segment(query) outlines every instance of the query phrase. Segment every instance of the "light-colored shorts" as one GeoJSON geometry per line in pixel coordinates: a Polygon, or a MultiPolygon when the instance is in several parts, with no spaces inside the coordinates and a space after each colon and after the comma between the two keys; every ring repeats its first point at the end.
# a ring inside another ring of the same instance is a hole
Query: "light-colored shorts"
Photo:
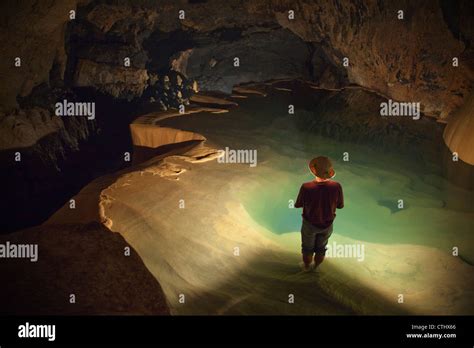
{"type": "Polygon", "coordinates": [[[302,242],[302,254],[311,254],[316,253],[320,255],[325,255],[326,251],[326,247],[333,230],[333,224],[323,230],[313,225],[309,222],[307,220],[303,219],[301,230],[302,242]]]}

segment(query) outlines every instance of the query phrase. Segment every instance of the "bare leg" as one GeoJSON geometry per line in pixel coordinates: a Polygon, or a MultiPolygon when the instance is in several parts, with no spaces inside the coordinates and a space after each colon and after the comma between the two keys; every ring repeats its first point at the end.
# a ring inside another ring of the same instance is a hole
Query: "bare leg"
{"type": "Polygon", "coordinates": [[[303,256],[303,260],[305,267],[306,268],[308,269],[309,268],[312,261],[313,255],[314,254],[302,254],[303,256]]]}
{"type": "Polygon", "coordinates": [[[325,255],[323,254],[321,255],[315,254],[314,257],[315,268],[319,266],[323,261],[325,257],[325,255]]]}

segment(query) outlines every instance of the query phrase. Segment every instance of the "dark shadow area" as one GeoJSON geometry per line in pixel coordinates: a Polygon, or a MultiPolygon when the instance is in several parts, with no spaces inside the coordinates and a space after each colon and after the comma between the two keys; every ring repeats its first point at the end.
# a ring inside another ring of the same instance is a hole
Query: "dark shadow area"
{"type": "Polygon", "coordinates": [[[5,150],[0,152],[2,166],[0,181],[10,183],[4,189],[0,208],[8,218],[2,225],[1,234],[36,225],[43,222],[88,183],[95,178],[117,171],[130,165],[131,161],[125,160],[128,152],[132,158],[132,144],[129,125],[136,116],[139,106],[134,102],[121,101],[97,92],[91,89],[74,89],[74,100],[94,102],[96,106],[95,120],[73,117],[63,117],[64,129],[46,136],[30,147],[5,150]],[[15,161],[15,155],[18,151],[21,155],[21,161],[15,161]]]}
{"type": "MultiPolygon", "coordinates": [[[[8,238],[9,243],[38,245],[38,262],[32,262],[28,259],[7,259],[0,262],[0,274],[2,274],[2,285],[0,289],[0,311],[2,315],[168,315],[169,311],[166,299],[160,285],[148,270],[135,250],[130,247],[130,255],[125,257],[125,248],[129,246],[120,234],[112,232],[99,223],[93,222],[85,224],[44,225],[17,232],[8,238]]],[[[0,243],[4,244],[7,238],[1,237],[0,243]]]]}
{"type": "Polygon", "coordinates": [[[360,284],[349,275],[329,262],[323,265],[323,270],[319,273],[311,272],[307,273],[301,272],[298,266],[298,259],[295,253],[294,264],[288,264],[289,254],[268,251],[246,262],[244,266],[235,273],[222,280],[221,284],[211,291],[207,292],[198,291],[187,294],[187,303],[191,304],[188,310],[185,305],[180,305],[180,314],[221,315],[371,315],[411,315],[410,311],[403,305],[398,304],[395,300],[385,298],[378,293],[360,284]],[[294,295],[294,303],[289,303],[289,295],[294,295]],[[337,289],[337,293],[332,293],[328,288],[337,289]]]}

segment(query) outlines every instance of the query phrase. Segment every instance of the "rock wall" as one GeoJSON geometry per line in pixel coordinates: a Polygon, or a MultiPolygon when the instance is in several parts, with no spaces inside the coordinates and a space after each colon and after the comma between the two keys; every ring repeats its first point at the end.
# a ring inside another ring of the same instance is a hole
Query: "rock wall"
{"type": "Polygon", "coordinates": [[[76,87],[95,87],[98,91],[106,93],[117,98],[122,98],[130,100],[137,96],[141,96],[147,85],[148,77],[147,70],[143,69],[129,68],[97,63],[89,60],[79,60],[75,72],[73,85],[76,87]]]}
{"type": "Polygon", "coordinates": [[[3,315],[169,315],[169,310],[165,296],[160,285],[148,270],[135,250],[131,247],[129,256],[124,256],[125,248],[129,246],[122,236],[109,230],[97,222],[91,222],[87,224],[60,224],[36,227],[19,232],[7,237],[0,237],[0,243],[4,244],[8,241],[12,244],[36,244],[38,247],[37,262],[31,262],[27,259],[13,259],[3,260],[0,264],[0,272],[2,276],[2,286],[0,290],[0,306],[3,315]],[[76,302],[70,303],[72,293],[76,302]]]}
{"type": "Polygon", "coordinates": [[[291,89],[307,95],[300,97],[303,110],[299,110],[297,117],[297,123],[300,128],[344,142],[371,145],[383,151],[394,152],[408,156],[417,156],[417,160],[429,163],[436,161],[441,151],[443,125],[426,118],[415,121],[406,117],[380,117],[379,112],[379,105],[387,100],[378,95],[359,88],[347,88],[341,91],[330,91],[320,90],[309,92],[294,83],[291,89]]]}
{"type": "MultiPolygon", "coordinates": [[[[9,59],[3,62],[2,75],[9,80],[9,88],[3,87],[2,108],[14,106],[16,96],[29,94],[34,86],[47,80],[53,65],[62,73],[68,64],[75,72],[74,59],[87,59],[99,63],[122,66],[124,57],[131,58],[131,67],[139,69],[149,68],[156,59],[167,61],[175,54],[192,49],[188,77],[200,77],[203,84],[210,86],[222,72],[229,82],[217,81],[216,89],[228,90],[229,83],[276,76],[301,75],[311,78],[307,68],[301,66],[307,57],[302,60],[304,42],[315,43],[338,69],[345,71],[350,82],[371,89],[396,100],[421,102],[425,114],[445,118],[455,109],[461,105],[472,87],[473,76],[472,55],[472,35],[473,3],[466,0],[454,2],[421,0],[396,2],[371,0],[329,1],[286,0],[250,2],[230,1],[209,1],[196,3],[159,1],[118,1],[111,5],[104,1],[80,2],[76,21],[68,20],[68,11],[75,8],[78,1],[68,1],[36,4],[27,2],[14,6],[3,5],[6,26],[2,34],[9,59]],[[249,59],[242,61],[243,72],[219,71],[220,58],[249,54],[249,59]],[[74,52],[68,52],[70,42],[64,43],[66,22],[70,27],[70,41],[77,44],[74,52]],[[159,58],[149,55],[160,42],[169,48],[161,50],[159,58]],[[23,56],[23,66],[19,69],[11,68],[15,56],[23,56]],[[216,68],[210,76],[210,66],[195,66],[201,57],[216,68]],[[303,41],[298,40],[284,31],[272,31],[280,27],[288,28],[303,41]],[[180,8],[185,11],[184,19],[177,19],[180,8]],[[349,58],[348,67],[341,66],[343,57],[349,58]],[[459,67],[453,67],[451,60],[458,57],[459,67]],[[294,19],[288,19],[288,10],[294,10],[294,19]],[[403,11],[403,19],[398,18],[399,10],[403,11]],[[217,55],[212,62],[212,50],[217,55]],[[69,60],[66,64],[66,52],[69,60]]],[[[134,91],[137,96],[145,89],[145,74],[138,79],[141,87],[134,91]]],[[[89,85],[102,84],[95,79],[88,79],[89,85]]],[[[122,83],[128,83],[126,78],[117,74],[122,83]]],[[[132,86],[138,82],[132,78],[132,86]]]]}
{"type": "Polygon", "coordinates": [[[251,81],[257,82],[274,79],[291,78],[304,78],[310,76],[308,64],[311,58],[308,46],[300,39],[288,30],[277,29],[272,31],[254,33],[244,36],[240,33],[238,39],[225,42],[218,42],[201,47],[194,48],[180,53],[175,59],[180,62],[179,67],[184,75],[193,77],[198,83],[200,90],[218,90],[230,94],[235,85],[251,81]]]}
{"type": "MultiPolygon", "coordinates": [[[[444,12],[439,2],[431,1],[348,1],[322,1],[316,2],[303,0],[294,3],[281,1],[280,6],[281,11],[275,15],[281,25],[290,29],[306,41],[321,43],[337,63],[341,64],[344,57],[349,58],[348,75],[351,82],[373,90],[395,100],[421,102],[425,114],[445,118],[455,109],[461,105],[472,87],[474,78],[472,59],[472,48],[453,33],[444,19],[444,12]],[[294,20],[289,20],[285,9],[293,9],[297,12],[294,20]],[[456,56],[459,60],[459,66],[454,68],[451,61],[456,56]],[[399,10],[403,11],[403,19],[399,19],[399,10]]],[[[460,7],[456,21],[460,25],[459,30],[468,32],[474,15],[474,8],[471,1],[457,1],[446,6],[460,7]]]]}
{"type": "Polygon", "coordinates": [[[471,94],[463,106],[456,111],[453,115],[443,134],[445,141],[450,150],[457,153],[462,160],[474,166],[474,94],[471,94]]]}
{"type": "Polygon", "coordinates": [[[2,2],[0,6],[1,19],[0,23],[0,42],[2,42],[2,59],[0,63],[0,77],[2,81],[0,85],[0,111],[10,111],[18,106],[16,100],[17,96],[25,96],[31,93],[34,87],[49,80],[53,66],[57,69],[60,77],[64,75],[67,57],[66,57],[64,40],[66,24],[69,20],[69,11],[76,10],[77,4],[83,4],[87,1],[75,0],[66,0],[64,1],[40,1],[2,2]],[[15,67],[15,57],[21,58],[21,67],[15,67]]]}

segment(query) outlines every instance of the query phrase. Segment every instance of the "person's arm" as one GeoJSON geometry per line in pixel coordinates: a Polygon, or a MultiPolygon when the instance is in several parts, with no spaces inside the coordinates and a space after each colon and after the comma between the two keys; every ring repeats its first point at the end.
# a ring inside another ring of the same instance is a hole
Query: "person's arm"
{"type": "Polygon", "coordinates": [[[338,209],[342,209],[344,206],[344,200],[342,187],[343,186],[339,185],[339,189],[338,202],[337,207],[338,209]]]}
{"type": "Polygon", "coordinates": [[[296,201],[294,207],[297,208],[302,208],[304,203],[304,190],[303,185],[302,185],[299,191],[299,193],[296,201]]]}

